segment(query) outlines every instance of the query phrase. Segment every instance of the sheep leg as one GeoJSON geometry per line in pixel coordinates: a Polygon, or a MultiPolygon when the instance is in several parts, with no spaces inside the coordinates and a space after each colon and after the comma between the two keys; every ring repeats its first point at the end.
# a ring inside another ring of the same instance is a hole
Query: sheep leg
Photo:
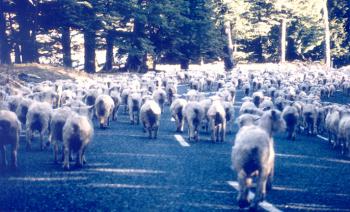
{"type": "Polygon", "coordinates": [[[7,163],[6,156],[6,150],[4,145],[1,145],[0,147],[1,157],[2,155],[0,167],[6,167],[7,163]]]}
{"type": "Polygon", "coordinates": [[[251,208],[253,209],[257,209],[259,203],[265,199],[266,193],[266,187],[268,175],[266,172],[262,171],[260,175],[260,177],[258,177],[257,184],[256,193],[254,198],[253,201],[251,208]]]}
{"type": "Polygon", "coordinates": [[[70,151],[69,148],[65,147],[64,150],[64,162],[63,166],[64,170],[69,170],[69,164],[70,160],[69,159],[70,155],[70,151]]]}
{"type": "Polygon", "coordinates": [[[148,138],[151,139],[152,137],[152,128],[150,127],[148,127],[148,131],[149,135],[148,138]]]}
{"type": "Polygon", "coordinates": [[[26,148],[27,150],[31,150],[32,148],[31,142],[33,137],[33,134],[31,130],[29,128],[27,131],[27,137],[26,135],[27,139],[26,137],[27,143],[26,148]]]}
{"type": "Polygon", "coordinates": [[[225,141],[226,127],[226,126],[224,122],[221,127],[220,135],[221,139],[221,142],[224,142],[225,141]]]}
{"type": "Polygon", "coordinates": [[[244,208],[249,206],[248,193],[249,193],[248,182],[249,181],[246,177],[246,175],[243,170],[238,173],[239,192],[237,199],[238,203],[238,205],[240,208],[244,208]]]}
{"type": "Polygon", "coordinates": [[[54,153],[54,163],[57,164],[58,164],[58,145],[56,141],[53,147],[54,153]]]}
{"type": "Polygon", "coordinates": [[[18,147],[15,143],[15,145],[12,145],[11,158],[12,156],[12,166],[13,168],[17,168],[18,167],[17,158],[17,151],[18,147]]]}
{"type": "Polygon", "coordinates": [[[82,168],[83,164],[83,160],[84,150],[83,148],[79,150],[77,154],[76,161],[75,167],[76,166],[78,168],[82,168]]]}
{"type": "Polygon", "coordinates": [[[41,151],[43,151],[45,147],[44,145],[44,141],[43,134],[45,132],[40,132],[40,137],[41,147],[41,151]]]}
{"type": "Polygon", "coordinates": [[[158,129],[158,127],[154,127],[154,139],[158,138],[157,137],[158,129]]]}

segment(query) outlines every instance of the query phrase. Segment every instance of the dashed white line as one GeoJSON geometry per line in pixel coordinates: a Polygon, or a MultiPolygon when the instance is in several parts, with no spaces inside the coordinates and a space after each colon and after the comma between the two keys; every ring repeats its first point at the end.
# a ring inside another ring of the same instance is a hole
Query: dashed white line
{"type": "Polygon", "coordinates": [[[170,121],[173,122],[175,122],[175,119],[172,117],[170,121]]]}
{"type": "MultiPolygon", "coordinates": [[[[320,135],[317,135],[317,137],[325,141],[327,141],[329,140],[325,137],[320,135]]],[[[303,127],[299,127],[303,130],[305,130],[305,128],[303,127]]]]}
{"type": "Polygon", "coordinates": [[[184,138],[180,135],[179,134],[175,134],[174,136],[177,141],[178,141],[181,146],[186,147],[190,147],[190,144],[186,142],[184,138]]]}
{"type": "MultiPolygon", "coordinates": [[[[259,203],[259,206],[265,210],[271,212],[280,212],[282,211],[277,208],[272,204],[266,201],[264,201],[259,203]]],[[[232,187],[238,191],[239,190],[239,186],[238,182],[234,181],[228,181],[227,183],[232,187]]],[[[249,191],[248,198],[250,200],[252,200],[254,197],[255,196],[254,193],[250,192],[249,191]]]]}

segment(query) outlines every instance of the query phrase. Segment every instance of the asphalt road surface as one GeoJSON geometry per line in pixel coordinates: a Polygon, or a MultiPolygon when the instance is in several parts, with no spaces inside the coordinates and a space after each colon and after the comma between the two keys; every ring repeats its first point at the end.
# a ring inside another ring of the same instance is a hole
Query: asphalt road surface
{"type": "MultiPolygon", "coordinates": [[[[63,171],[62,166],[53,164],[53,154],[51,150],[39,151],[39,140],[33,141],[33,150],[28,153],[25,149],[25,139],[21,137],[19,156],[19,167],[16,171],[0,170],[0,211],[78,211],[82,210],[123,211],[234,211],[239,210],[236,201],[237,194],[235,173],[230,169],[232,143],[237,129],[227,135],[225,143],[211,143],[209,133],[201,131],[199,143],[187,142],[187,133],[175,135],[175,124],[171,120],[168,106],[161,118],[161,124],[158,139],[150,141],[140,126],[130,124],[126,115],[120,112],[117,122],[112,122],[110,128],[102,131],[95,126],[95,134],[93,140],[86,153],[87,163],[82,169],[74,169],[70,171],[63,171]]],[[[275,177],[273,190],[268,193],[265,206],[260,210],[277,211],[350,211],[350,159],[340,155],[339,150],[333,150],[323,138],[298,135],[296,141],[286,141],[284,133],[275,137],[276,160],[275,165],[275,177]]],[[[242,93],[238,92],[236,99],[236,111],[238,110],[242,93]]],[[[187,88],[182,86],[178,89],[182,92],[187,88]]],[[[343,97],[339,101],[346,101],[343,97]]],[[[337,101],[336,97],[331,101],[337,101]]]]}

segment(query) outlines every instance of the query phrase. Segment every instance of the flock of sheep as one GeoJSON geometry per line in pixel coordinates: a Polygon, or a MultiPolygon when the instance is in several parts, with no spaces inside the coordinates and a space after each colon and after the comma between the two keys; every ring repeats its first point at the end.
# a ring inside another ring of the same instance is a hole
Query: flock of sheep
{"type": "Polygon", "coordinates": [[[342,153],[350,155],[350,111],[347,105],[325,102],[320,100],[334,95],[336,90],[340,90],[346,95],[350,95],[350,81],[348,75],[338,70],[325,71],[321,66],[280,66],[276,65],[259,69],[237,68],[229,73],[223,71],[209,70],[166,72],[149,72],[143,75],[127,74],[99,76],[92,79],[47,81],[22,85],[10,83],[0,88],[0,135],[1,165],[6,167],[5,145],[11,145],[12,166],[17,168],[17,154],[20,132],[26,132],[26,149],[31,150],[33,137],[37,131],[40,138],[40,149],[45,149],[51,144],[54,150],[54,162],[63,161],[63,169],[69,169],[72,155],[76,153],[76,166],[81,167],[85,162],[84,155],[86,148],[93,138],[94,128],[108,128],[111,121],[118,121],[118,115],[128,115],[132,125],[141,125],[150,138],[157,138],[160,119],[165,107],[169,106],[172,117],[175,121],[174,131],[183,132],[186,123],[188,132],[188,140],[198,142],[202,131],[210,131],[212,142],[225,142],[226,131],[232,132],[235,122],[239,127],[232,150],[232,168],[236,171],[239,184],[238,206],[257,208],[258,203],[264,199],[267,190],[271,189],[274,170],[274,154],[273,133],[286,131],[287,139],[295,140],[298,133],[304,133],[308,135],[327,134],[332,147],[339,147],[342,153]],[[235,119],[234,104],[237,90],[242,90],[245,96],[238,112],[239,116],[235,119]],[[251,205],[248,199],[248,192],[255,175],[258,189],[251,205]],[[180,83],[188,85],[187,93],[178,94],[177,89],[180,83]]]}

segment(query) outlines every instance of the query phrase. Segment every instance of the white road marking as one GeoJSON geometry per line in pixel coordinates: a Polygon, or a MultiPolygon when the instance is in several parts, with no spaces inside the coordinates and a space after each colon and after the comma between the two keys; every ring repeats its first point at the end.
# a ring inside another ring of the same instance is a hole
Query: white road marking
{"type": "Polygon", "coordinates": [[[326,137],[320,135],[317,135],[317,137],[325,141],[329,141],[328,140],[326,137]]]}
{"type": "Polygon", "coordinates": [[[170,121],[173,122],[175,122],[175,119],[172,117],[170,121]]]}
{"type": "MultiPolygon", "coordinates": [[[[264,201],[259,203],[259,206],[265,210],[271,212],[281,212],[281,210],[280,210],[270,203],[266,201],[264,201]]],[[[232,187],[238,191],[239,190],[239,186],[238,182],[234,181],[228,181],[227,183],[232,187]]],[[[248,198],[250,200],[252,200],[254,198],[255,194],[249,191],[248,198]]]]}
{"type": "MultiPolygon", "coordinates": [[[[320,135],[317,135],[317,137],[325,141],[327,141],[329,140],[325,137],[320,135]]],[[[303,130],[305,130],[305,128],[303,127],[299,127],[303,130]]]]}
{"type": "Polygon", "coordinates": [[[186,142],[184,138],[180,135],[179,134],[175,134],[174,136],[177,141],[178,141],[181,146],[186,147],[190,147],[190,144],[186,142]]]}

